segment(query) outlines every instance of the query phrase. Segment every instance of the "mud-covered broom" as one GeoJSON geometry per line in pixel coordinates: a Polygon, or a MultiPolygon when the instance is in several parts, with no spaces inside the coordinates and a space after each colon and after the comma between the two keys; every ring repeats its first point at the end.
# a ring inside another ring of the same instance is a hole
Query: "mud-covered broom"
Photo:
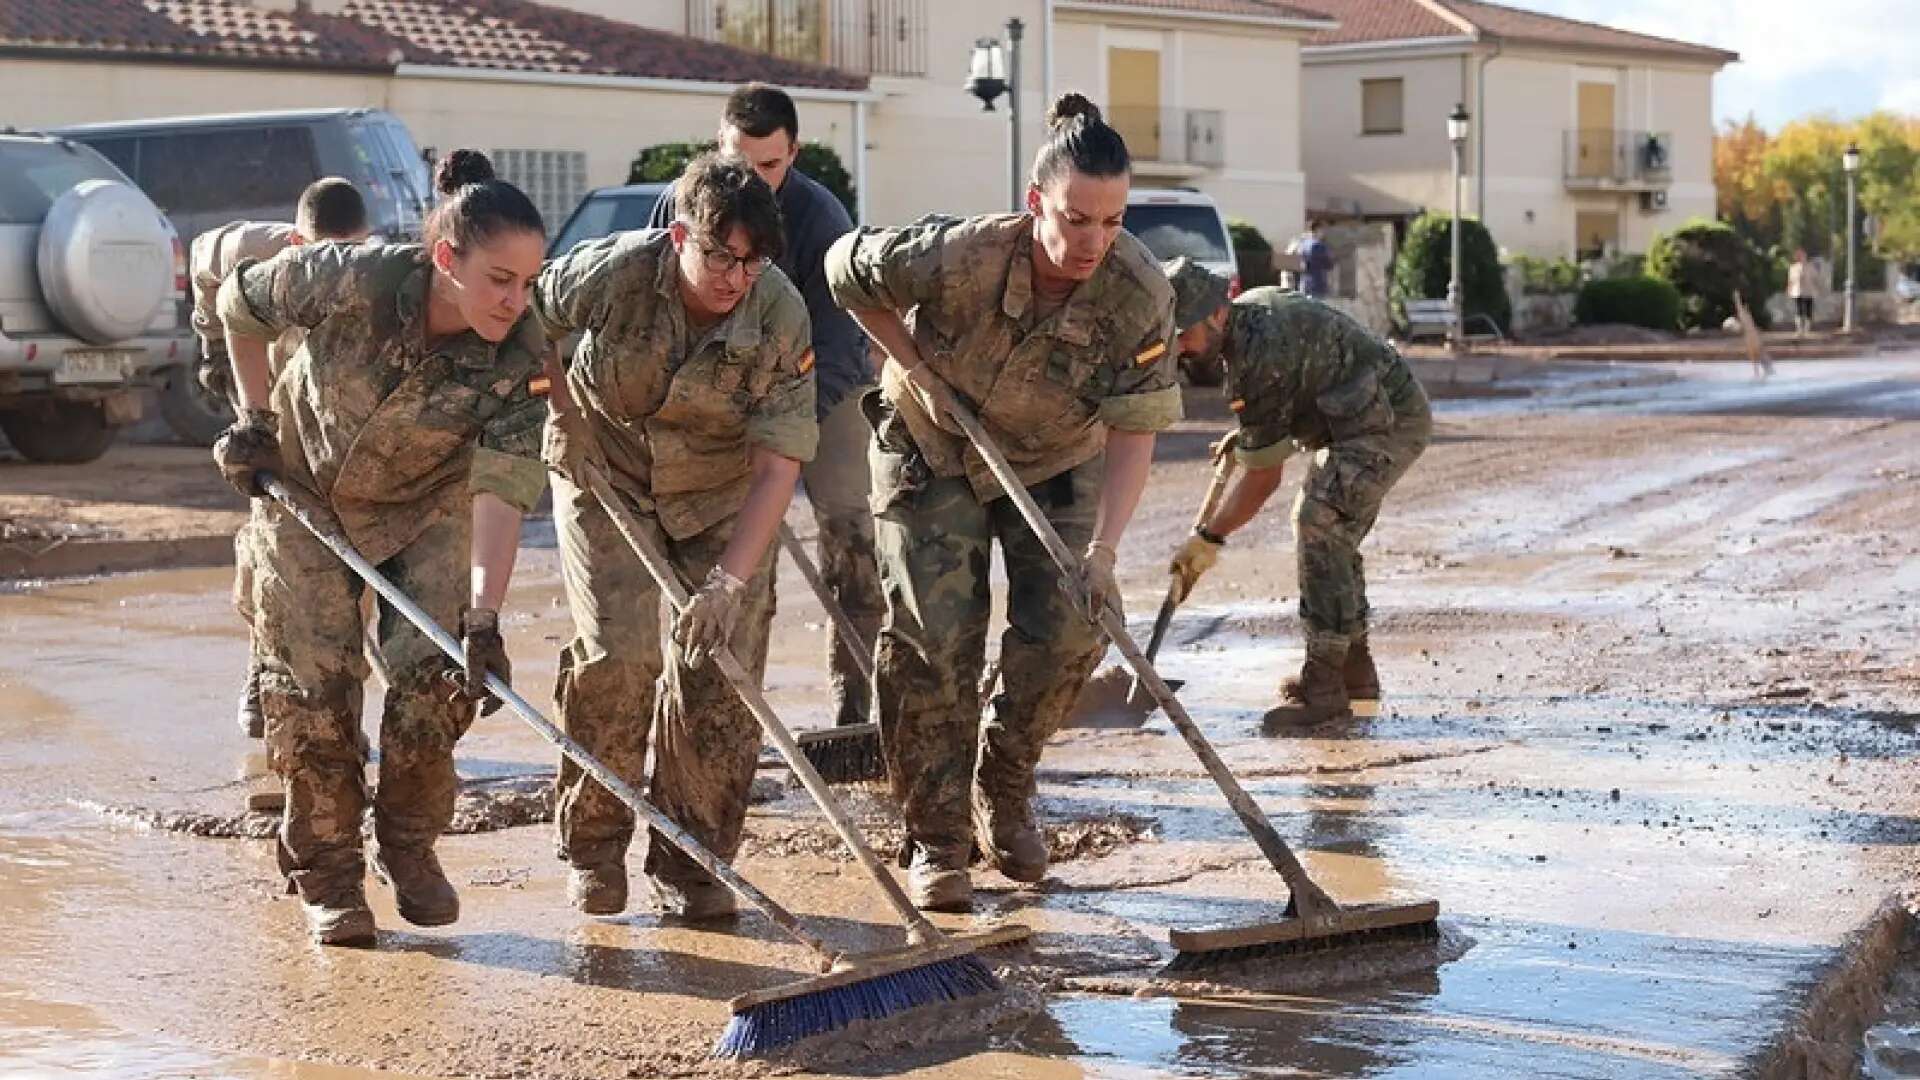
{"type": "MultiPolygon", "coordinates": [[[[868,722],[798,733],[795,740],[807,759],[826,780],[833,783],[856,783],[885,779],[886,769],[877,724],[868,722]]],[[[779,529],[779,541],[824,608],[847,652],[853,657],[868,687],[874,680],[874,664],[871,650],[862,640],[859,632],[832,594],[798,537],[783,522],[779,529]]]]}
{"type": "MultiPolygon", "coordinates": [[[[774,712],[757,682],[729,648],[722,648],[709,661],[717,664],[841,839],[907,928],[908,947],[883,953],[838,957],[833,971],[783,986],[742,995],[730,1001],[733,1019],[714,1051],[716,1057],[765,1057],[806,1038],[840,1031],[860,1022],[900,1018],[922,1007],[1003,994],[1005,987],[976,954],[983,948],[1025,940],[1031,933],[1026,926],[1010,925],[983,932],[945,936],[917,909],[838,804],[827,785],[774,712]]],[[[597,466],[583,465],[581,483],[596,499],[676,611],[692,599],[672,564],[626,509],[597,466]]]]}

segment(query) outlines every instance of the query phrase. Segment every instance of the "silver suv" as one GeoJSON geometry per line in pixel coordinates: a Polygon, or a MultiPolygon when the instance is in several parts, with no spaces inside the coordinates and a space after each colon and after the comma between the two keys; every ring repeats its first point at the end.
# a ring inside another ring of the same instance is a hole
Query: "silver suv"
{"type": "Polygon", "coordinates": [[[16,450],[34,462],[81,463],[100,457],[112,443],[116,429],[140,418],[142,389],[159,385],[162,368],[182,361],[180,311],[186,288],[185,254],[176,233],[154,204],[98,152],[64,138],[0,132],[0,430],[16,450]]]}

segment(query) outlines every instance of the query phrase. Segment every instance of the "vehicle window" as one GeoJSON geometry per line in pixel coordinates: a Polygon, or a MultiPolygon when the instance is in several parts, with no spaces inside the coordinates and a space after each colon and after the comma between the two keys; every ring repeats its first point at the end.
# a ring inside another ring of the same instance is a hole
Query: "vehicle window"
{"type": "Polygon", "coordinates": [[[421,197],[430,200],[432,192],[432,179],[423,157],[404,126],[393,122],[383,122],[376,125],[385,132],[396,156],[397,167],[402,169],[421,197]]]}
{"type": "Polygon", "coordinates": [[[292,220],[301,191],[317,177],[312,131],[304,126],[224,129],[145,135],[141,140],[139,164],[142,188],[165,211],[176,214],[227,210],[271,210],[285,220],[292,220]]]}
{"type": "Polygon", "coordinates": [[[1201,205],[1148,204],[1128,206],[1124,220],[1125,228],[1143,242],[1157,259],[1162,261],[1184,255],[1201,261],[1225,261],[1231,258],[1227,239],[1218,214],[1213,208],[1201,205]]]}
{"type": "Polygon", "coordinates": [[[590,197],[568,220],[550,248],[550,255],[562,255],[581,242],[617,232],[645,228],[659,195],[648,192],[615,195],[601,195],[590,197]]]}
{"type": "Polygon", "coordinates": [[[130,179],[138,184],[137,153],[137,138],[133,136],[81,140],[105,157],[130,179]]]}
{"type": "Polygon", "coordinates": [[[0,224],[38,224],[43,221],[53,202],[82,181],[98,178],[124,182],[124,178],[102,159],[84,150],[70,150],[54,144],[0,143],[0,224]]]}

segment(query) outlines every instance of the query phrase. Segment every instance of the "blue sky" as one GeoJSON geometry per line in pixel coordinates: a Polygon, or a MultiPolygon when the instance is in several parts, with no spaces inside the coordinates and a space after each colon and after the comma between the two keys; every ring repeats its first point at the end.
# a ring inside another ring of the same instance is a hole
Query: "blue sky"
{"type": "Polygon", "coordinates": [[[1882,107],[1920,114],[1920,4],[1912,0],[1505,0],[1514,6],[1738,51],[1743,60],[1723,70],[1715,82],[1715,120],[1754,114],[1769,130],[1798,117],[1826,111],[1846,118],[1882,107]]]}

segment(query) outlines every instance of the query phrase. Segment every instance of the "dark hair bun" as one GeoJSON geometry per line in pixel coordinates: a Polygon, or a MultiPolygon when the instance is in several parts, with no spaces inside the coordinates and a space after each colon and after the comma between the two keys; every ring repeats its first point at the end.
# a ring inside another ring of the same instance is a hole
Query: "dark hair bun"
{"type": "Polygon", "coordinates": [[[1048,111],[1045,120],[1049,132],[1064,130],[1075,118],[1084,117],[1087,123],[1094,124],[1102,122],[1102,113],[1098,106],[1080,93],[1068,92],[1056,99],[1048,111]]]}
{"type": "Polygon", "coordinates": [[[485,154],[477,150],[463,148],[451,151],[438,162],[435,175],[435,190],[444,195],[452,195],[468,185],[483,183],[494,180],[496,176],[494,168],[485,154]]]}

